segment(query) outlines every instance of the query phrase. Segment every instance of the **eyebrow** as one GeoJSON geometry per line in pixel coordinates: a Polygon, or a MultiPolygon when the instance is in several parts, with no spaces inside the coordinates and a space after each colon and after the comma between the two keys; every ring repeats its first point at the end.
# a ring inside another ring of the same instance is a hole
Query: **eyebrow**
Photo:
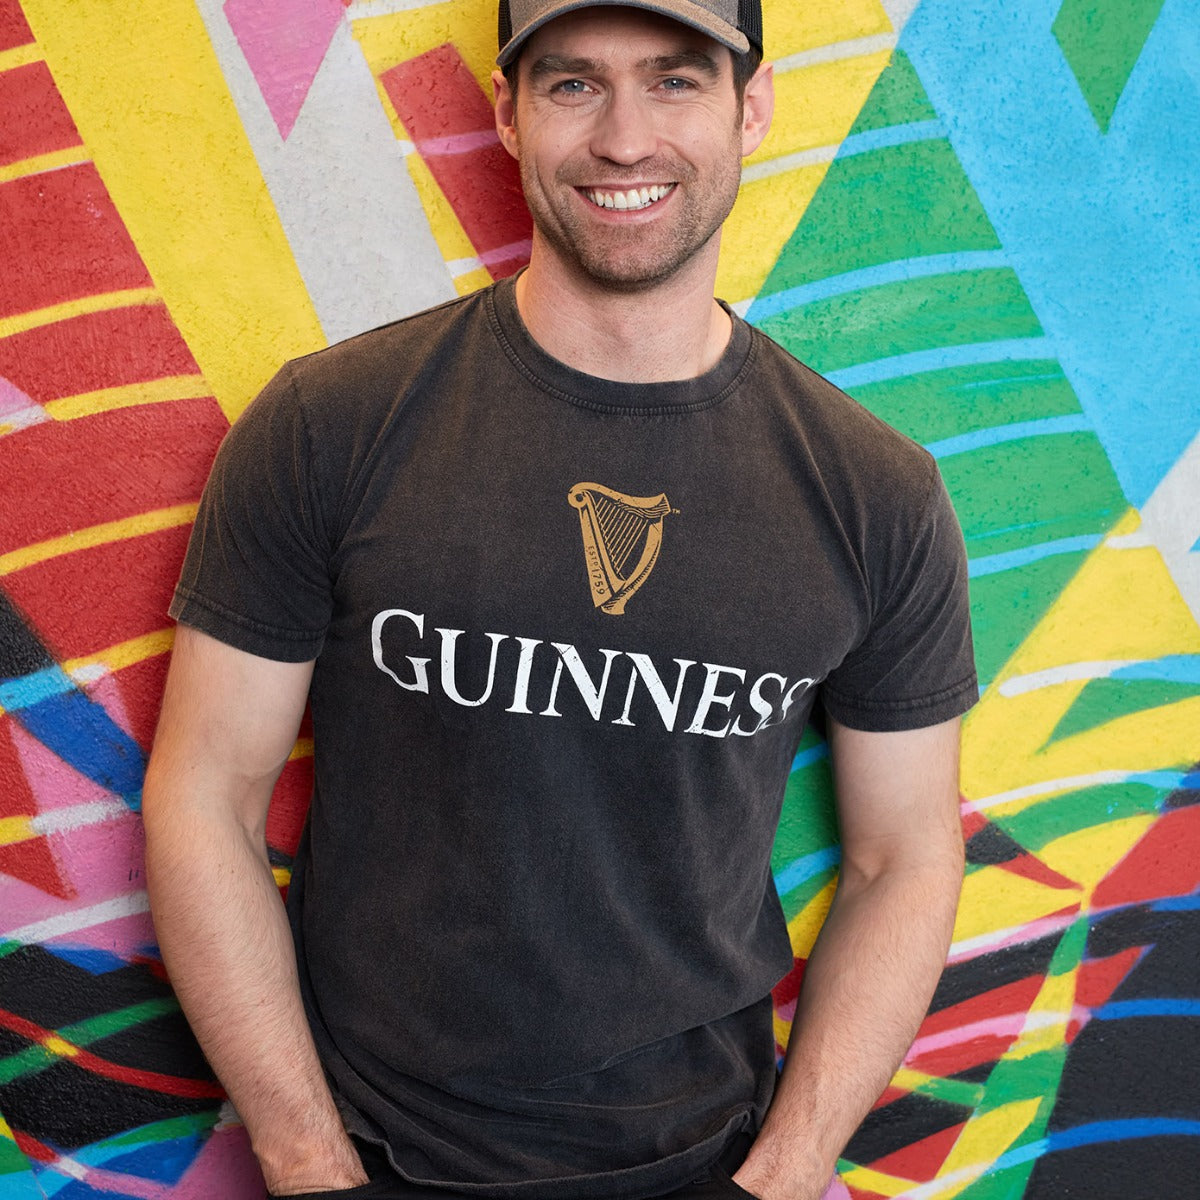
{"type": "MultiPolygon", "coordinates": [[[[697,70],[714,80],[720,77],[720,66],[713,56],[701,50],[684,50],[679,52],[642,59],[635,65],[642,70],[666,72],[688,69],[697,70]]],[[[570,57],[547,53],[530,64],[529,77],[533,83],[551,76],[568,75],[589,75],[601,72],[606,68],[602,61],[583,57],[570,57]]]]}

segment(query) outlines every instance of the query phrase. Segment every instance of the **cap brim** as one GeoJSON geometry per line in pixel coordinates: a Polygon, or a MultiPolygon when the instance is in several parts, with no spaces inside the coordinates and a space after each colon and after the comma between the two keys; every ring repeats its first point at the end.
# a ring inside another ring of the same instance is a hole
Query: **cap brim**
{"type": "Polygon", "coordinates": [[[630,7],[652,12],[670,18],[706,34],[736,53],[747,53],[751,46],[746,36],[708,10],[685,0],[564,0],[518,30],[501,50],[496,60],[497,65],[502,68],[508,66],[518,54],[529,37],[544,25],[565,14],[585,8],[602,7],[630,7]]]}

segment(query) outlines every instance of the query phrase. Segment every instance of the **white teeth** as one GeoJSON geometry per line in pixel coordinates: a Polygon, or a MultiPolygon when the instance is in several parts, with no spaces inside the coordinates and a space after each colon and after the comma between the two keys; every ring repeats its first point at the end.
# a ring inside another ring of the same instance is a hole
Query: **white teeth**
{"type": "Polygon", "coordinates": [[[586,190],[584,194],[597,206],[624,211],[643,209],[663,198],[673,189],[674,183],[633,189],[623,192],[608,192],[592,189],[586,190]]]}

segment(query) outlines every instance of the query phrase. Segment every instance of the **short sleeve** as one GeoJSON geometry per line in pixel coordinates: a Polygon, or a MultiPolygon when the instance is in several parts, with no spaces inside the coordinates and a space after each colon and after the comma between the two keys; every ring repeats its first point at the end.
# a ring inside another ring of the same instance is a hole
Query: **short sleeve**
{"type": "Polygon", "coordinates": [[[872,612],[867,634],[823,683],[822,698],[827,713],[842,724],[865,731],[897,731],[933,725],[964,713],[979,698],[970,622],[966,554],[960,527],[936,465],[931,462],[931,479],[924,505],[917,508],[918,519],[907,533],[901,525],[900,534],[910,542],[906,552],[868,546],[866,572],[872,596],[872,612]]]}
{"type": "Polygon", "coordinates": [[[289,366],[283,368],[237,421],[220,447],[200,504],[181,575],[169,611],[171,616],[241,650],[280,661],[301,662],[316,658],[321,650],[332,607],[327,526],[314,482],[313,448],[289,366]]]}

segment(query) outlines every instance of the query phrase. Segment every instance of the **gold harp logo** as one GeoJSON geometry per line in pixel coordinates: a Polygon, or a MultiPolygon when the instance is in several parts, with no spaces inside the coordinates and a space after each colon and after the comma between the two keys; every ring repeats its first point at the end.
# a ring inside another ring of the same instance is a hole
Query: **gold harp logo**
{"type": "Polygon", "coordinates": [[[651,498],[630,496],[594,483],[580,482],[569,490],[567,500],[579,513],[586,565],[594,605],[610,615],[622,614],[628,601],[647,579],[654,566],[661,547],[663,517],[673,511],[664,493],[651,498]]]}

